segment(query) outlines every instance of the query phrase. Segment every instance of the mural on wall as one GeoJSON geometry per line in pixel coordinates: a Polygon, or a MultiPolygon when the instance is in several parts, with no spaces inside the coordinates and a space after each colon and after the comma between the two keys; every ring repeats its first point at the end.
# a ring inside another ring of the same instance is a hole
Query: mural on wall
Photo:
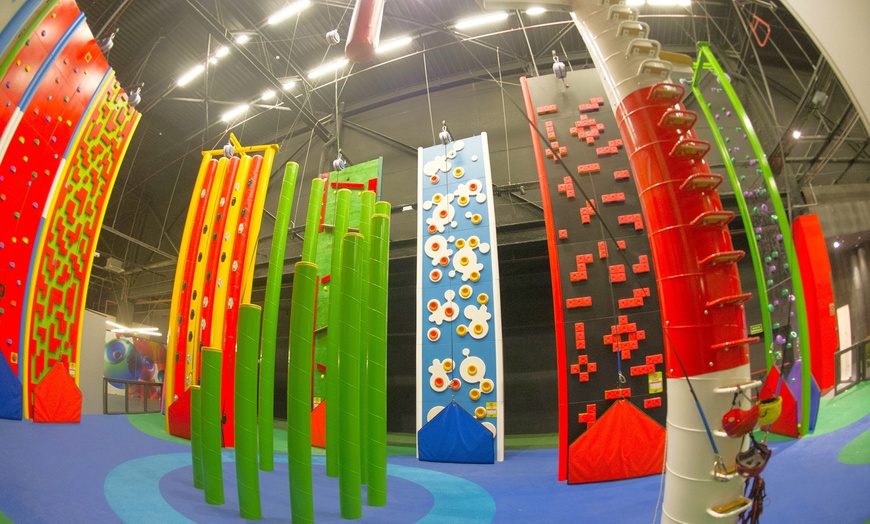
{"type": "MultiPolygon", "coordinates": [[[[107,332],[106,341],[103,350],[103,376],[107,378],[146,382],[163,383],[166,360],[166,345],[146,339],[107,332]]],[[[160,400],[161,388],[154,386],[148,386],[147,391],[148,398],[154,400],[160,400]]],[[[128,390],[129,396],[142,397],[147,393],[143,386],[131,386],[128,390]]],[[[125,384],[118,382],[111,382],[112,390],[123,390],[125,384]]]]}

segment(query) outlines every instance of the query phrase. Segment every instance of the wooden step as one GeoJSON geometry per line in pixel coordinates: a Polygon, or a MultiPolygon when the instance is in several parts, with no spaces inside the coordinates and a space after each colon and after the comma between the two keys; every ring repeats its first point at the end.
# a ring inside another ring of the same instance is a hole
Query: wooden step
{"type": "Polygon", "coordinates": [[[690,176],[680,185],[680,190],[689,192],[690,191],[699,191],[714,190],[722,183],[723,179],[721,175],[709,173],[699,173],[690,176]]]}
{"type": "Polygon", "coordinates": [[[647,100],[657,102],[676,103],[681,101],[685,93],[685,89],[682,85],[666,82],[660,82],[651,87],[647,100]]]}
{"type": "Polygon", "coordinates": [[[691,129],[695,124],[697,120],[697,113],[687,110],[681,110],[670,108],[662,116],[658,124],[660,128],[673,130],[682,129],[682,130],[691,129]]]}
{"type": "Polygon", "coordinates": [[[711,516],[718,518],[728,518],[737,515],[750,508],[753,501],[742,496],[729,503],[707,509],[706,512],[711,516]]]}
{"type": "Polygon", "coordinates": [[[713,226],[724,227],[734,219],[735,213],[731,211],[721,210],[717,211],[708,211],[700,214],[690,222],[690,225],[697,227],[708,227],[713,226]]]}
{"type": "Polygon", "coordinates": [[[731,347],[735,347],[752,343],[759,341],[761,339],[758,337],[749,337],[731,341],[729,341],[712,345],[710,349],[714,350],[727,349],[731,347]]]}
{"type": "Polygon", "coordinates": [[[736,250],[732,251],[727,251],[712,254],[699,261],[699,266],[704,267],[736,263],[745,256],[745,252],[741,250],[736,250]]]}
{"type": "Polygon", "coordinates": [[[730,295],[721,297],[707,302],[704,306],[708,309],[716,307],[740,306],[752,297],[752,293],[743,293],[745,294],[730,295]]]}
{"type": "Polygon", "coordinates": [[[699,161],[703,159],[709,151],[711,147],[709,143],[705,141],[694,139],[684,139],[677,142],[669,154],[670,157],[683,160],[699,161]]]}

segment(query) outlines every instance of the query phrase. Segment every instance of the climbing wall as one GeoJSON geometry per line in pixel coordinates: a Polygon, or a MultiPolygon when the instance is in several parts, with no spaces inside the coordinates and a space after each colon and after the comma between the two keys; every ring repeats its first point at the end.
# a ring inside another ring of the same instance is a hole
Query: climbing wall
{"type": "Polygon", "coordinates": [[[29,306],[25,341],[28,345],[28,358],[25,363],[27,392],[31,392],[56,361],[63,360],[72,374],[77,375],[76,368],[80,351],[81,323],[94,251],[115,179],[140,116],[128,105],[126,96],[110,71],[95,97],[88,117],[84,120],[70,153],[45,216],[46,227],[41,244],[34,260],[30,283],[31,299],[29,306]]]}
{"type": "Polygon", "coordinates": [[[613,112],[604,102],[602,83],[594,70],[572,72],[567,79],[570,89],[553,76],[522,80],[528,115],[538,128],[531,134],[536,147],[550,254],[558,355],[560,438],[560,478],[574,484],[633,477],[662,472],[665,412],[663,375],[664,365],[660,309],[650,254],[649,240],[642,218],[641,205],[613,112]],[[559,157],[570,172],[558,164],[559,157]],[[607,449],[622,449],[617,455],[607,449]]]}
{"type": "MultiPolygon", "coordinates": [[[[380,182],[383,166],[382,157],[374,160],[346,167],[345,169],[324,174],[326,185],[319,231],[317,236],[316,257],[319,283],[316,298],[314,348],[314,363],[312,391],[313,407],[316,411],[326,397],[327,353],[327,342],[330,332],[328,328],[328,313],[330,305],[330,283],[334,240],[333,229],[335,222],[337,191],[343,188],[351,190],[351,196],[348,214],[348,226],[356,229],[360,228],[361,196],[363,191],[375,191],[376,201],[380,196],[380,182]]],[[[323,435],[325,430],[325,417],[315,415],[312,419],[312,435],[323,435]]]]}
{"type": "Polygon", "coordinates": [[[228,447],[234,446],[234,388],[236,329],[238,320],[238,307],[250,292],[250,283],[257,243],[249,240],[258,238],[262,218],[264,197],[277,145],[236,147],[234,151],[240,155],[215,159],[222,151],[204,151],[185,226],[174,287],[171,315],[175,323],[169,333],[165,395],[168,430],[172,435],[190,438],[189,411],[190,407],[189,386],[199,383],[202,347],[230,349],[222,351],[222,386],[221,390],[222,444],[228,447]]]}
{"type": "Polygon", "coordinates": [[[56,361],[63,361],[70,374],[78,381],[79,326],[95,242],[111,186],[138,119],[117,83],[74,0],[27,2],[9,16],[8,24],[0,31],[1,56],[0,75],[0,211],[7,226],[0,233],[0,345],[3,355],[0,373],[0,405],[9,405],[8,392],[28,391],[23,409],[10,413],[0,408],[0,417],[19,418],[29,411],[30,393],[56,361]]]}
{"type": "Polygon", "coordinates": [[[452,462],[490,462],[502,460],[503,417],[500,302],[497,250],[487,138],[485,133],[478,136],[418,150],[418,280],[417,337],[417,403],[418,455],[421,460],[452,462]]]}

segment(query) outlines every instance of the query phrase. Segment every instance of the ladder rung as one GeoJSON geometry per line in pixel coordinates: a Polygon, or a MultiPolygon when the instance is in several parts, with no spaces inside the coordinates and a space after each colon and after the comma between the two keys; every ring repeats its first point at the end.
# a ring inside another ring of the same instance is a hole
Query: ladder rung
{"type": "Polygon", "coordinates": [[[754,380],[747,383],[734,386],[729,386],[714,388],[714,393],[722,394],[729,393],[727,394],[735,393],[741,390],[753,389],[761,386],[762,382],[758,380],[754,380]]]}
{"type": "Polygon", "coordinates": [[[681,185],[679,190],[686,191],[692,191],[697,190],[701,191],[706,190],[714,190],[720,185],[723,179],[721,175],[709,173],[699,173],[689,176],[681,185]]]}
{"type": "Polygon", "coordinates": [[[648,98],[649,101],[661,101],[671,103],[673,103],[681,101],[685,93],[685,88],[679,84],[665,82],[661,82],[652,86],[648,98]]]}
{"type": "Polygon", "coordinates": [[[741,250],[736,250],[732,251],[727,251],[712,254],[698,262],[702,267],[726,264],[731,264],[735,263],[743,258],[745,254],[745,252],[741,250]]]}
{"type": "Polygon", "coordinates": [[[676,143],[674,147],[669,154],[670,157],[685,160],[689,160],[698,161],[704,158],[709,151],[711,147],[709,143],[705,141],[693,139],[683,139],[676,143]]]}
{"type": "Polygon", "coordinates": [[[737,339],[739,340],[729,341],[712,345],[711,348],[713,350],[717,350],[744,345],[756,342],[761,339],[758,337],[746,337],[748,338],[737,339]]]}
{"type": "Polygon", "coordinates": [[[738,514],[749,508],[752,504],[752,500],[746,498],[741,496],[729,503],[712,508],[709,508],[705,511],[710,515],[717,518],[727,518],[738,514]]]}
{"type": "Polygon", "coordinates": [[[715,307],[739,306],[751,299],[752,295],[751,293],[746,293],[742,294],[724,296],[707,302],[704,306],[708,309],[715,307]]]}
{"type": "Polygon", "coordinates": [[[658,124],[659,127],[667,129],[689,129],[693,127],[697,120],[697,113],[687,110],[672,109],[666,111],[662,116],[658,124]]]}
{"type": "Polygon", "coordinates": [[[723,227],[732,221],[735,216],[735,213],[731,211],[722,210],[718,211],[709,211],[701,213],[689,223],[693,226],[697,226],[701,227],[706,226],[716,226],[723,227]]]}

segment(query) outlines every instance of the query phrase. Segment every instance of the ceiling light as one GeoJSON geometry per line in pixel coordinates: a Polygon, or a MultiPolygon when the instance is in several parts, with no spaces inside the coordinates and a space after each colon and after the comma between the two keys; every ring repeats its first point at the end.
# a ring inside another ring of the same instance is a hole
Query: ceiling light
{"type": "Polygon", "coordinates": [[[841,245],[842,244],[838,241],[836,241],[833,243],[833,247],[835,248],[839,248],[841,245]]]}
{"type": "Polygon", "coordinates": [[[214,65],[218,63],[218,58],[216,57],[212,57],[207,61],[211,64],[214,65]]]}
{"type": "Polygon", "coordinates": [[[288,5],[275,13],[267,20],[267,25],[275,25],[282,22],[306,8],[311,4],[310,0],[300,0],[288,5]]]}
{"type": "Polygon", "coordinates": [[[243,113],[250,107],[247,103],[242,105],[238,106],[231,109],[222,114],[221,121],[228,122],[234,119],[243,113]]]}
{"type": "Polygon", "coordinates": [[[263,92],[261,96],[261,100],[266,101],[270,100],[275,98],[276,94],[275,91],[271,90],[267,90],[263,92]]]}
{"type": "Polygon", "coordinates": [[[105,323],[110,326],[117,329],[127,329],[125,326],[109,320],[106,320],[105,323]]]}
{"type": "Polygon", "coordinates": [[[794,130],[792,133],[792,137],[795,139],[799,139],[802,135],[801,131],[799,130],[794,130]]]}
{"type": "Polygon", "coordinates": [[[536,7],[531,7],[525,10],[526,15],[539,15],[544,13],[547,11],[546,8],[535,6],[536,7]]]}
{"type": "Polygon", "coordinates": [[[238,44],[244,44],[250,40],[251,37],[252,36],[246,33],[241,33],[243,34],[238,34],[235,38],[235,42],[238,44]]]}
{"type": "Polygon", "coordinates": [[[408,36],[404,36],[406,37],[401,37],[390,40],[379,45],[375,50],[376,53],[381,53],[389,51],[408,44],[412,41],[412,37],[408,36]]]}
{"type": "Polygon", "coordinates": [[[312,70],[308,73],[308,78],[313,79],[322,75],[325,73],[339,69],[343,67],[348,64],[348,59],[344,58],[340,58],[332,62],[327,63],[316,68],[312,70]]]}
{"type": "Polygon", "coordinates": [[[676,6],[687,6],[691,5],[691,0],[647,0],[646,3],[652,6],[661,6],[665,7],[676,6]]]}
{"type": "Polygon", "coordinates": [[[221,58],[229,54],[230,50],[225,46],[221,46],[215,53],[215,57],[220,58],[221,58]]]}
{"type": "Polygon", "coordinates": [[[287,80],[282,82],[282,89],[286,91],[288,91],[292,89],[296,84],[296,80],[287,80]]]}
{"type": "Polygon", "coordinates": [[[206,67],[202,64],[198,64],[192,68],[181,76],[177,81],[177,85],[181,87],[185,86],[187,84],[202,73],[206,67]]]}
{"type": "Polygon", "coordinates": [[[627,0],[626,5],[629,6],[640,6],[646,4],[645,0],[627,0]]]}
{"type": "Polygon", "coordinates": [[[500,21],[507,19],[510,14],[506,12],[499,12],[470,18],[462,19],[456,23],[455,28],[458,29],[465,29],[477,26],[500,21]]]}

